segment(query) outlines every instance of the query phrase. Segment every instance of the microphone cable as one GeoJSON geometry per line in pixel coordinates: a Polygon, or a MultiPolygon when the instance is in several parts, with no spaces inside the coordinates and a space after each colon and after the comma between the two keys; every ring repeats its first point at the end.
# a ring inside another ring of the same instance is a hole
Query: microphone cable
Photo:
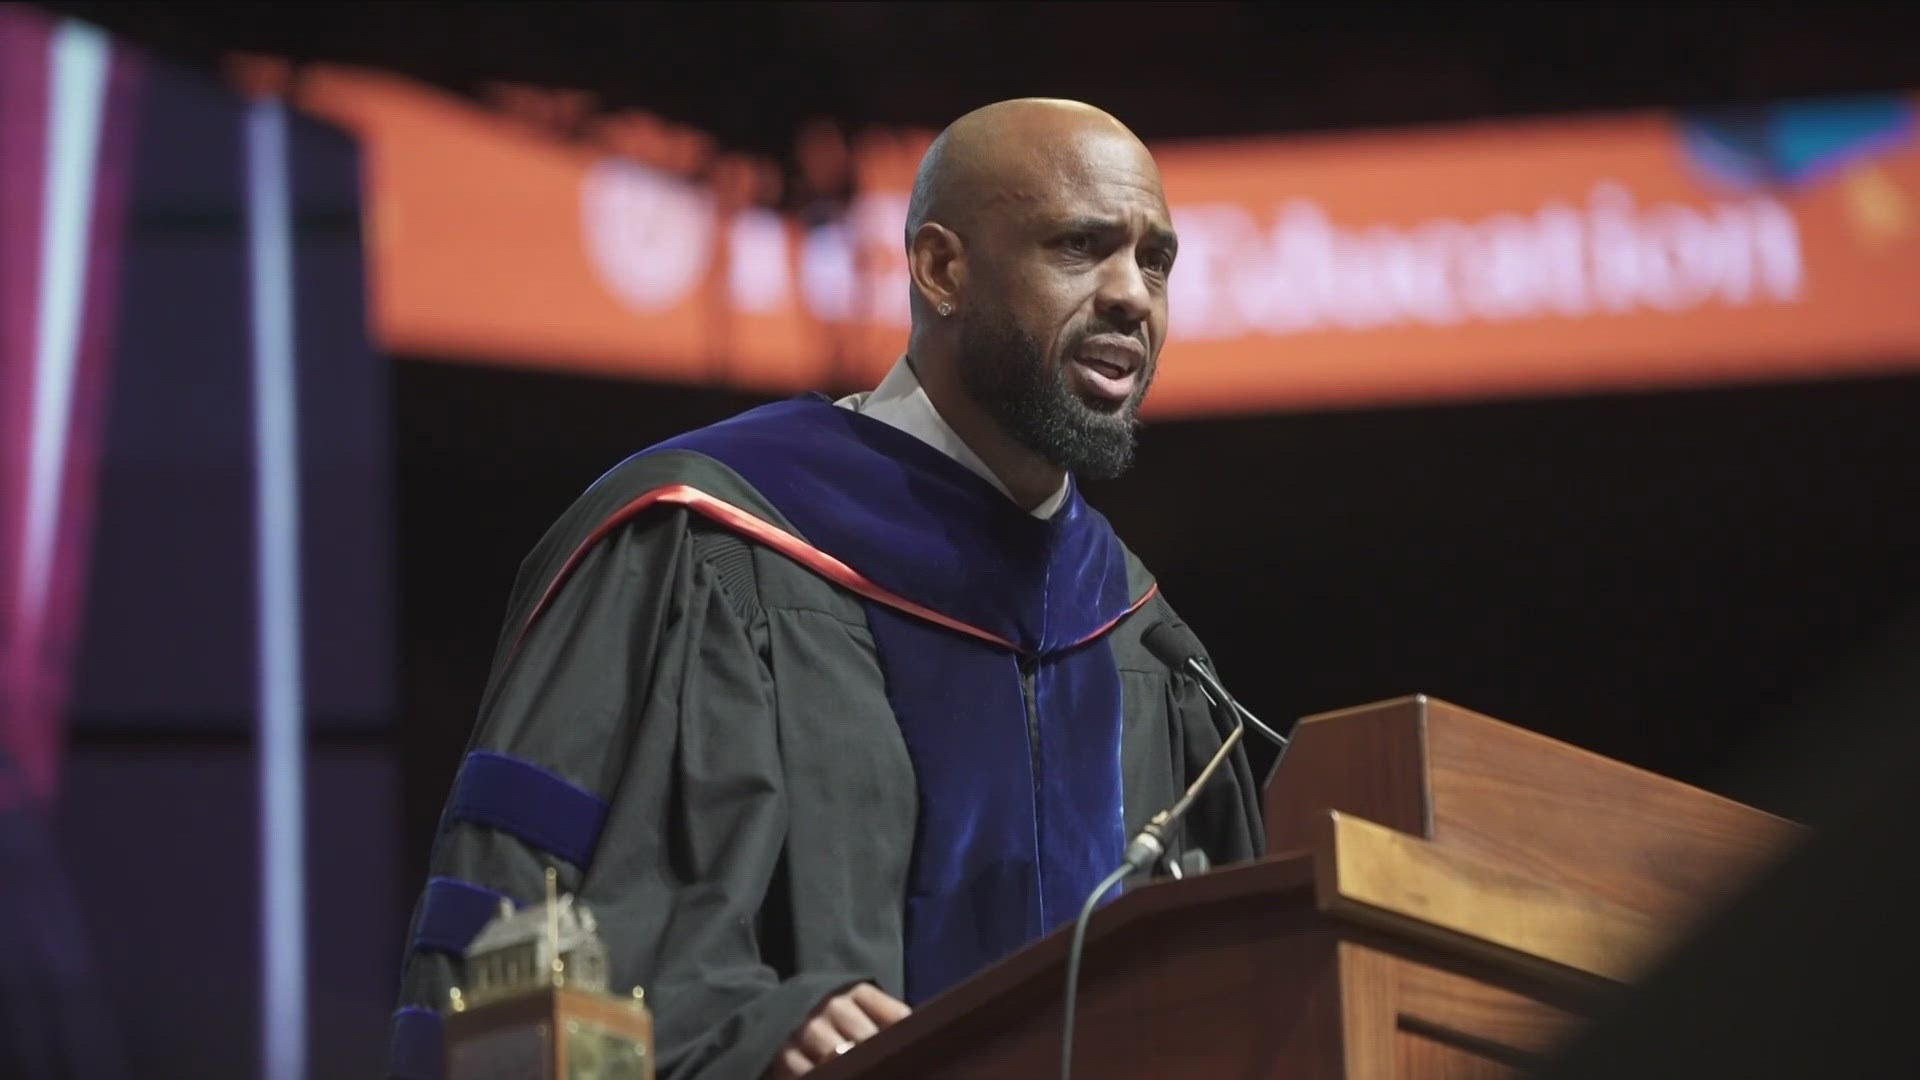
{"type": "Polygon", "coordinates": [[[1081,962],[1085,934],[1091,915],[1099,900],[1105,893],[1135,872],[1130,863],[1122,863],[1089,893],[1077,917],[1071,938],[1068,958],[1062,1032],[1060,1075],[1063,1080],[1071,1080],[1075,1025],[1078,975],[1081,962]]]}

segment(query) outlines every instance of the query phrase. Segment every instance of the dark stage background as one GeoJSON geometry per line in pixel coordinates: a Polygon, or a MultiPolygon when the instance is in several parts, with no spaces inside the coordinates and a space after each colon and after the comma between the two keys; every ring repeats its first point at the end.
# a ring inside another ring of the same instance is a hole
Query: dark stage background
{"type": "MultiPolygon", "coordinates": [[[[1229,685],[1270,722],[1418,690],[1785,814],[1814,815],[1872,736],[1853,732],[1864,720],[1910,714],[1920,592],[1920,377],[1881,378],[1151,424],[1132,474],[1089,490],[1212,650],[1229,685]]],[[[1622,108],[1690,106],[1920,86],[1920,11],[1907,4],[1050,5],[157,5],[53,3],[180,61],[213,70],[230,49],[389,66],[478,97],[492,79],[583,89],[711,131],[726,145],[771,155],[793,170],[797,130],[810,118],[936,126],[985,101],[1032,92],[1084,98],[1109,109],[1149,138],[1281,132],[1622,108]]],[[[380,559],[392,537],[394,648],[378,603],[340,612],[316,641],[367,635],[398,662],[396,705],[362,650],[348,679],[367,693],[314,714],[314,855],[316,963],[340,967],[313,1010],[315,1075],[368,1075],[376,1066],[406,917],[481,688],[517,561],[583,486],[633,450],[762,401],[738,393],[477,367],[456,356],[393,356],[386,384],[336,420],[349,466],[330,475],[370,496],[355,512],[382,534],[347,538],[380,559]]],[[[134,684],[81,667],[68,806],[116,807],[137,782],[141,806],[175,807],[244,778],[245,743],[219,701],[122,708],[110,695],[134,684]],[[155,721],[166,710],[199,712],[194,724],[155,721]]],[[[186,959],[125,927],[147,900],[137,883],[171,867],[225,865],[236,881],[253,872],[220,856],[251,824],[183,811],[173,826],[207,861],[137,859],[107,820],[70,811],[68,849],[107,972],[170,971],[186,959]]],[[[210,1003],[185,1030],[134,1032],[144,1075],[247,1075],[253,1020],[243,1004],[216,1016],[210,1003]]],[[[107,474],[100,531],[109,547],[143,528],[126,517],[157,494],[140,473],[107,474]]],[[[247,949],[206,952],[203,977],[249,992],[253,960],[247,949]]],[[[137,1013],[161,988],[135,979],[122,1009],[137,1013]]],[[[213,907],[210,940],[244,912],[213,907]]]]}

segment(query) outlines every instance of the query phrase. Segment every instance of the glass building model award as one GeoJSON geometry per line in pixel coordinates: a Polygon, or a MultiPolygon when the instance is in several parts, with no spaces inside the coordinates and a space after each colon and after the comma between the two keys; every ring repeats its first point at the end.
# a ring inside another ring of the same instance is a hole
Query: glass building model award
{"type": "Polygon", "coordinates": [[[447,1080],[653,1080],[652,1018],[639,987],[626,997],[608,992],[608,957],[591,912],[570,896],[557,896],[555,870],[548,868],[545,902],[516,912],[508,901],[471,942],[464,956],[464,986],[452,989],[444,1029],[447,1080]]]}

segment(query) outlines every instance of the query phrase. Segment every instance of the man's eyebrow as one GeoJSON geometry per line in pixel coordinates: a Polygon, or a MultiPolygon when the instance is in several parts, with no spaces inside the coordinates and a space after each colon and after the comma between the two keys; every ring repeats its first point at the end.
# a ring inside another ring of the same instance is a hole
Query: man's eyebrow
{"type": "Polygon", "coordinates": [[[1062,235],[1089,233],[1109,233],[1122,230],[1125,226],[1119,219],[1089,215],[1075,215],[1064,219],[1056,223],[1056,231],[1062,235]]]}
{"type": "MultiPolygon", "coordinates": [[[[1056,223],[1057,234],[1064,235],[1088,233],[1093,234],[1113,233],[1125,230],[1125,224],[1121,219],[1087,215],[1075,215],[1056,223]]],[[[1173,251],[1178,249],[1178,235],[1169,227],[1154,225],[1147,228],[1146,238],[1149,243],[1173,251]]]]}

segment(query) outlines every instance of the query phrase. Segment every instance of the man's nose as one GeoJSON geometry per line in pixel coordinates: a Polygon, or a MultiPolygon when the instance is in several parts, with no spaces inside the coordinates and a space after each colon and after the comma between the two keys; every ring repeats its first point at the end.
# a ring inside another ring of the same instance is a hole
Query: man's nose
{"type": "Polygon", "coordinates": [[[1152,297],[1145,275],[1130,251],[1115,252],[1104,268],[1095,299],[1099,315],[1117,328],[1130,331],[1146,320],[1151,313],[1152,297]]]}

